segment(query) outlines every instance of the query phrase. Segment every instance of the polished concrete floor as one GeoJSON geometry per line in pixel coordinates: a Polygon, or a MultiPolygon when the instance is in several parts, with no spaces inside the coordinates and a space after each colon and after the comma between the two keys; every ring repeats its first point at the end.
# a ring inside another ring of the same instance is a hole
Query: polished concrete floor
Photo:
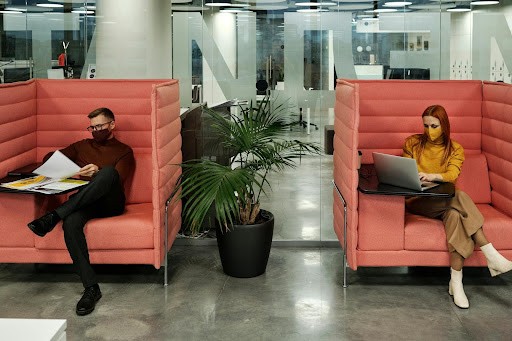
{"type": "Polygon", "coordinates": [[[301,248],[273,247],[266,273],[256,278],[240,279],[229,277],[223,273],[216,246],[174,246],[170,253],[169,286],[162,286],[163,271],[144,266],[96,266],[104,295],[91,315],[79,318],[74,311],[76,302],[81,294],[81,283],[68,265],[0,265],[0,318],[32,318],[67,319],[68,340],[510,340],[512,333],[511,315],[512,307],[512,272],[492,279],[486,269],[474,268],[465,270],[465,289],[471,305],[467,310],[456,308],[447,292],[448,268],[368,268],[349,272],[347,289],[342,286],[342,254],[340,248],[301,248]]]}

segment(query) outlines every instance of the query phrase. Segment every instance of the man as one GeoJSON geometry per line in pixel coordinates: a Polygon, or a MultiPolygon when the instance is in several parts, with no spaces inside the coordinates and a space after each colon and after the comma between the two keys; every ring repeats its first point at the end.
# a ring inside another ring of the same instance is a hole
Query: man
{"type": "MultiPolygon", "coordinates": [[[[56,209],[29,223],[28,227],[38,236],[43,237],[55,227],[58,222],[62,220],[66,245],[74,266],[82,281],[85,290],[76,307],[76,313],[81,316],[89,314],[94,310],[96,303],[102,296],[95,273],[90,263],[86,239],[83,230],[87,221],[93,218],[109,217],[123,214],[125,205],[124,182],[130,177],[134,168],[134,158],[132,149],[114,138],[115,120],[113,112],[107,108],[99,108],[89,113],[90,126],[86,129],[92,133],[92,139],[86,139],[76,142],[60,151],[81,167],[77,175],[90,179],[90,183],[71,196],[68,200],[56,209]]],[[[49,157],[51,153],[44,158],[49,157]]]]}

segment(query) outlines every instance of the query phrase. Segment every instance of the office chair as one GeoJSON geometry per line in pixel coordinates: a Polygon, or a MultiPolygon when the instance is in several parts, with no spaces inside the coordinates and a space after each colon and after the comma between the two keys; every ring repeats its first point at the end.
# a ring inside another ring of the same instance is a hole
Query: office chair
{"type": "MultiPolygon", "coordinates": [[[[303,120],[303,107],[299,108],[299,120],[293,123],[292,126],[294,125],[298,125],[302,127],[303,128],[307,128],[308,126],[308,122],[303,120]]],[[[315,127],[315,131],[319,129],[317,125],[313,123],[310,122],[309,125],[315,127]]]]}
{"type": "MultiPolygon", "coordinates": [[[[303,111],[301,106],[299,109],[299,121],[294,123],[294,125],[296,124],[300,126],[302,126],[302,128],[308,128],[308,121],[304,121],[303,118],[303,111]]],[[[319,129],[317,125],[313,123],[309,122],[309,126],[313,126],[315,127],[315,131],[319,129]]],[[[310,91],[314,89],[310,87],[310,88],[307,89],[307,91],[310,91]]],[[[308,133],[309,135],[309,131],[308,129],[308,133]]],[[[304,90],[306,90],[305,87],[304,90]]]]}

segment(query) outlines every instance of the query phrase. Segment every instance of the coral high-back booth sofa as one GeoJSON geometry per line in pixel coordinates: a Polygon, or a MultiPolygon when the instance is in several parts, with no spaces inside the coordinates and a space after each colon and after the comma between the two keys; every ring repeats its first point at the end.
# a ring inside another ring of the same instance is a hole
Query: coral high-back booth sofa
{"type": "MultiPolygon", "coordinates": [[[[421,115],[429,105],[439,104],[445,107],[450,118],[452,138],[462,144],[465,150],[466,158],[456,186],[469,194],[485,217],[484,230],[488,238],[505,257],[512,259],[512,85],[508,84],[477,81],[446,81],[382,80],[376,81],[338,80],[336,90],[334,156],[334,181],[346,203],[346,208],[338,193],[334,192],[334,228],[342,246],[346,243],[345,253],[350,267],[355,270],[360,266],[449,266],[449,260],[445,232],[441,221],[410,214],[405,211],[404,197],[396,196],[368,195],[358,192],[358,151],[362,152],[362,164],[373,163],[372,151],[401,155],[404,141],[407,136],[423,131],[421,115]],[[344,207],[346,211],[346,236],[344,232],[344,207]]],[[[485,266],[487,261],[479,249],[464,264],[471,266],[485,266]]]]}
{"type": "MultiPolygon", "coordinates": [[[[181,171],[178,165],[181,161],[181,143],[179,110],[179,89],[177,80],[38,80],[2,85],[0,89],[0,179],[10,171],[40,161],[47,153],[64,147],[78,140],[92,137],[86,128],[89,124],[88,113],[99,107],[109,107],[116,116],[115,137],[132,147],[136,162],[133,179],[126,187],[127,195],[126,211],[121,216],[91,220],[86,224],[85,231],[92,263],[121,264],[149,264],[159,269],[164,259],[167,265],[165,244],[166,240],[164,222],[165,204],[181,171]]],[[[0,193],[0,263],[71,263],[65,246],[61,224],[43,238],[34,235],[25,225],[65,199],[64,196],[50,196],[27,194],[0,193]]],[[[176,202],[168,208],[168,250],[181,226],[181,202],[176,202]]]]}

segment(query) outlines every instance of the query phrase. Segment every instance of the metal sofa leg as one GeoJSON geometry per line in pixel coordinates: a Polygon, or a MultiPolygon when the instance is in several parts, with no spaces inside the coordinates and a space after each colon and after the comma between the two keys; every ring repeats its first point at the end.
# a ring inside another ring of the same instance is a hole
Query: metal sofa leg
{"type": "Polygon", "coordinates": [[[164,239],[164,286],[168,286],[168,211],[171,198],[169,198],[166,202],[165,206],[164,215],[164,234],[165,232],[164,239]]]}
{"type": "Polygon", "coordinates": [[[344,215],[343,230],[344,228],[343,237],[343,255],[342,259],[343,265],[343,288],[347,288],[348,287],[347,280],[347,259],[346,255],[347,245],[347,204],[344,198],[334,180],[332,180],[332,182],[338,194],[338,195],[342,201],[344,210],[344,215]]]}

